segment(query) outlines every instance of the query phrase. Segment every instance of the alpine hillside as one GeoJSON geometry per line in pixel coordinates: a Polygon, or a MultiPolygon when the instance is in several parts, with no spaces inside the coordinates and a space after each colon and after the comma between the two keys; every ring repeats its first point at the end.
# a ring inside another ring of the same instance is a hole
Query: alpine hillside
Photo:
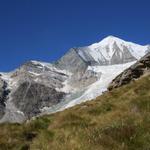
{"type": "Polygon", "coordinates": [[[135,63],[138,60],[150,51],[150,45],[143,46],[131,42],[127,42],[111,35],[99,42],[88,46],[75,48],[71,48],[68,52],[57,61],[52,63],[48,63],[36,61],[31,61],[27,62],[18,68],[11,72],[7,73],[0,73],[0,122],[21,122],[35,116],[49,113],[53,113],[57,111],[63,110],[67,108],[88,100],[95,98],[100,95],[105,91],[106,91],[109,84],[115,77],[135,63]]]}
{"type": "Polygon", "coordinates": [[[51,150],[71,150],[69,149],[81,150],[146,150],[150,149],[150,79],[150,53],[148,53],[135,64],[129,68],[124,71],[113,80],[109,86],[109,90],[102,95],[91,101],[86,102],[60,112],[54,114],[37,117],[27,121],[21,124],[15,123],[4,123],[0,124],[0,149],[3,150],[11,149],[12,150],[51,150]]]}

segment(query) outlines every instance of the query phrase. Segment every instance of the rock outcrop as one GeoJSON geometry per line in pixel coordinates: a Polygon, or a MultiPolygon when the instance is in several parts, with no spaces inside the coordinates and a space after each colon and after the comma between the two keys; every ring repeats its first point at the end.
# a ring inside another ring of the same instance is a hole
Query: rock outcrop
{"type": "Polygon", "coordinates": [[[56,62],[55,63],[56,67],[61,68],[59,69],[67,70],[73,73],[82,72],[83,72],[87,69],[88,65],[84,60],[78,53],[76,48],[73,48],[71,49],[63,56],[56,62]]]}
{"type": "Polygon", "coordinates": [[[132,81],[142,76],[143,74],[148,73],[150,72],[150,52],[148,53],[133,65],[129,68],[127,69],[115,78],[110,84],[108,88],[108,90],[113,90],[111,89],[117,88],[123,85],[127,84],[132,81]]]}
{"type": "Polygon", "coordinates": [[[8,86],[6,82],[0,78],[0,120],[2,118],[5,112],[5,108],[6,104],[5,104],[8,98],[8,95],[10,91],[9,90],[7,86],[8,86]]]}

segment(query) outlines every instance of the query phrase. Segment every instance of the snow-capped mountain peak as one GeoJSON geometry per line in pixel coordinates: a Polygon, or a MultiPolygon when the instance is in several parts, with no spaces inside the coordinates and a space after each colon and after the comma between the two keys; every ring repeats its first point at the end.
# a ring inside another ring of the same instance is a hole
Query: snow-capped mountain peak
{"type": "Polygon", "coordinates": [[[107,36],[107,37],[100,41],[100,42],[93,44],[89,46],[88,47],[92,49],[94,49],[100,46],[103,46],[101,47],[108,45],[114,44],[115,42],[118,43],[124,43],[125,41],[121,39],[114,36],[107,36]]]}
{"type": "Polygon", "coordinates": [[[106,91],[109,84],[116,76],[124,70],[129,67],[133,64],[140,58],[146,54],[150,50],[150,46],[144,46],[122,40],[117,37],[112,36],[108,36],[101,41],[92,45],[83,47],[76,48],[72,48],[63,56],[57,61],[53,63],[47,63],[33,60],[25,63],[17,69],[9,73],[0,73],[0,95],[1,99],[0,104],[0,122],[10,121],[11,122],[21,122],[27,119],[40,114],[47,113],[53,113],[75,105],[87,100],[90,100],[100,95],[104,91],[106,91]]]}
{"type": "Polygon", "coordinates": [[[102,65],[117,64],[129,62],[139,59],[146,54],[146,52],[150,49],[148,45],[144,46],[137,44],[131,42],[125,41],[117,37],[112,36],[108,36],[101,41],[97,43],[93,44],[89,46],[83,47],[78,48],[77,50],[79,54],[84,60],[88,62],[91,61],[95,64],[102,65]]]}

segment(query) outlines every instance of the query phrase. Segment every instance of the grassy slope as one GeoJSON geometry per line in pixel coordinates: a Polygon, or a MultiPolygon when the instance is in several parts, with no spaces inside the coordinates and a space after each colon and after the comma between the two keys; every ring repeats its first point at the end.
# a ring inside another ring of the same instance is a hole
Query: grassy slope
{"type": "Polygon", "coordinates": [[[16,124],[4,124],[0,125],[0,150],[21,150],[25,150],[29,149],[36,150],[149,150],[150,148],[150,75],[148,75],[130,84],[106,93],[99,97],[93,101],[87,102],[62,112],[57,113],[53,115],[49,115],[38,118],[22,125],[16,124]]]}

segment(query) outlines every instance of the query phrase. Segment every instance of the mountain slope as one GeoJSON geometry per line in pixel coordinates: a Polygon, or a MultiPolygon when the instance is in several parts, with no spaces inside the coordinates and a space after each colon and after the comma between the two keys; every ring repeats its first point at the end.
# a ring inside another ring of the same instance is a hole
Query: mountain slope
{"type": "Polygon", "coordinates": [[[15,70],[9,73],[1,73],[0,80],[0,122],[6,122],[4,121],[15,122],[21,122],[32,117],[40,114],[51,113],[62,110],[88,100],[90,100],[102,94],[102,92],[106,91],[109,84],[116,76],[129,67],[150,50],[149,45],[143,46],[122,40],[113,36],[109,36],[104,39],[100,42],[89,46],[77,48],[72,48],[63,56],[59,60],[54,63],[48,63],[36,61],[30,61],[24,64],[15,70]]]}
{"type": "Polygon", "coordinates": [[[100,150],[143,150],[150,149],[150,122],[149,118],[150,112],[150,74],[146,74],[134,82],[118,88],[106,93],[92,101],[84,103],[64,111],[51,115],[40,117],[22,124],[9,124],[5,123],[0,125],[0,144],[1,150],[12,149],[12,150],[25,149],[38,150],[36,149],[50,150],[48,149],[59,150],[57,149],[66,150],[74,149],[79,150],[89,150],[93,149],[100,150]]]}
{"type": "Polygon", "coordinates": [[[129,83],[130,82],[135,80],[141,76],[146,73],[149,73],[150,71],[150,52],[148,53],[138,61],[130,67],[124,71],[120,74],[114,79],[113,80],[110,84],[108,88],[110,90],[114,89],[112,88],[116,88],[118,87],[129,83]]]}
{"type": "Polygon", "coordinates": [[[0,122],[10,121],[11,122],[22,122],[22,121],[32,117],[40,113],[42,108],[48,106],[46,107],[51,106],[60,102],[65,96],[65,92],[57,90],[57,88],[62,88],[63,86],[63,82],[68,78],[68,74],[62,70],[60,70],[56,69],[53,65],[34,61],[31,61],[26,63],[19,68],[12,72],[8,74],[1,73],[1,77],[0,77],[3,82],[6,82],[6,86],[5,89],[8,89],[10,92],[5,99],[5,107],[3,108],[5,112],[1,118],[0,122]]]}
{"type": "Polygon", "coordinates": [[[108,36],[100,42],[89,46],[77,48],[70,49],[70,51],[65,54],[61,59],[56,62],[57,66],[64,69],[71,68],[71,72],[73,72],[73,85],[74,88],[79,88],[79,92],[75,92],[71,98],[69,97],[67,101],[64,102],[60,105],[59,103],[55,110],[53,109],[49,109],[45,112],[54,112],[58,110],[62,110],[80,103],[85,101],[90,100],[98,96],[103,92],[106,91],[109,84],[116,76],[136,62],[139,59],[147,53],[150,49],[149,45],[143,46],[131,42],[127,42],[116,37],[112,36],[108,36]],[[84,75],[88,72],[86,71],[90,71],[98,77],[93,80],[97,82],[90,82],[90,84],[86,84],[85,91],[84,88],[80,85],[84,85],[85,83],[89,83],[89,80],[92,81],[91,78],[88,80],[83,80],[84,75]],[[81,74],[79,73],[82,72],[81,74]],[[73,96],[76,95],[78,96],[73,96]]]}

